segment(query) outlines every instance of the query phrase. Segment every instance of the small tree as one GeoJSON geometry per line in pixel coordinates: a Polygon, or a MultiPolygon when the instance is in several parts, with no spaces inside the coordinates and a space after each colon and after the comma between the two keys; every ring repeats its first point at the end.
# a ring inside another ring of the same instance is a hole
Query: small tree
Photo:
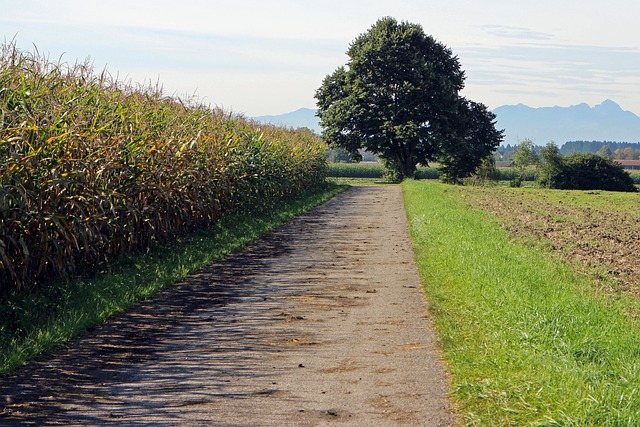
{"type": "Polygon", "coordinates": [[[540,157],[538,165],[537,181],[540,186],[548,188],[557,188],[558,183],[557,182],[562,173],[563,167],[563,159],[559,148],[554,142],[549,143],[540,150],[540,157]]]}
{"type": "Polygon", "coordinates": [[[501,175],[496,167],[496,161],[494,155],[487,155],[482,161],[480,165],[477,169],[475,173],[471,178],[472,185],[485,185],[489,181],[497,181],[501,175]]]}
{"type": "Polygon", "coordinates": [[[516,170],[516,178],[511,183],[512,186],[519,187],[524,179],[527,166],[536,165],[539,163],[539,158],[535,151],[533,140],[525,139],[519,144],[515,150],[513,163],[516,170]]]}

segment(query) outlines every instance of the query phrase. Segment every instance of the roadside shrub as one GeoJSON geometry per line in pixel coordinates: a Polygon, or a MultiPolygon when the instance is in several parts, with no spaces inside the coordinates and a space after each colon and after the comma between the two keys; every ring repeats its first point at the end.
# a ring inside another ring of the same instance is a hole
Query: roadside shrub
{"type": "Polygon", "coordinates": [[[395,159],[390,159],[382,158],[381,161],[383,166],[384,172],[383,177],[387,180],[392,183],[400,183],[403,179],[402,170],[399,163],[395,159]]]}
{"type": "Polygon", "coordinates": [[[21,52],[12,45],[4,45],[0,53],[0,293],[47,283],[54,279],[93,271],[107,264],[115,257],[144,251],[157,241],[168,241],[179,235],[212,226],[227,212],[266,208],[281,199],[323,182],[326,175],[326,145],[310,131],[259,125],[244,118],[194,101],[165,96],[158,87],[135,86],[115,80],[105,71],[97,75],[88,64],[54,64],[39,55],[21,52]]]}
{"type": "Polygon", "coordinates": [[[482,161],[480,165],[472,176],[466,179],[465,178],[465,183],[468,183],[472,185],[479,185],[483,186],[490,182],[496,183],[501,175],[496,167],[495,159],[492,154],[482,159],[482,161]]]}

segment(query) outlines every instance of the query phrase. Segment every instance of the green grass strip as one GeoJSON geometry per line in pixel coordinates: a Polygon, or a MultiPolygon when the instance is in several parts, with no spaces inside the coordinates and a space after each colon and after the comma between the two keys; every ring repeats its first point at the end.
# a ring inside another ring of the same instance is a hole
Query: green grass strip
{"type": "Polygon", "coordinates": [[[452,394],[459,408],[461,421],[469,426],[637,426],[640,420],[640,329],[611,299],[599,298],[589,291],[588,278],[579,276],[548,253],[518,243],[489,216],[476,209],[466,208],[458,201],[458,193],[448,186],[433,182],[406,181],[403,185],[405,200],[417,261],[446,361],[451,374],[452,394]]]}
{"type": "Polygon", "coordinates": [[[173,284],[192,272],[208,264],[242,248],[265,233],[320,204],[346,189],[346,186],[328,185],[279,204],[277,209],[256,214],[234,215],[225,217],[215,229],[180,239],[172,244],[155,248],[145,255],[121,260],[108,271],[93,278],[72,282],[60,282],[37,292],[13,294],[0,301],[0,375],[6,374],[36,356],[54,350],[73,337],[92,326],[173,284]]]}

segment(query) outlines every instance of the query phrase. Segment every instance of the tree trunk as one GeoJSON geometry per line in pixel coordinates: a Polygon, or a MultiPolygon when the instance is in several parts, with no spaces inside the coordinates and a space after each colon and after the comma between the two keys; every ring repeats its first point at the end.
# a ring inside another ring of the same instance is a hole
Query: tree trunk
{"type": "Polygon", "coordinates": [[[399,166],[401,174],[403,179],[408,178],[412,178],[417,170],[415,162],[411,156],[407,155],[404,159],[399,159],[399,166]]]}

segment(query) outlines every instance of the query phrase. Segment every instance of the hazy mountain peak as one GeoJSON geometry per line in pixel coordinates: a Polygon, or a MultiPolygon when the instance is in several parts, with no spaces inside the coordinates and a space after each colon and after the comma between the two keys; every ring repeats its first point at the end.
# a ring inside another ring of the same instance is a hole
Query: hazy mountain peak
{"type": "Polygon", "coordinates": [[[598,111],[611,112],[623,112],[622,108],[616,103],[613,101],[608,99],[604,101],[601,104],[594,106],[594,110],[598,111]]]}

